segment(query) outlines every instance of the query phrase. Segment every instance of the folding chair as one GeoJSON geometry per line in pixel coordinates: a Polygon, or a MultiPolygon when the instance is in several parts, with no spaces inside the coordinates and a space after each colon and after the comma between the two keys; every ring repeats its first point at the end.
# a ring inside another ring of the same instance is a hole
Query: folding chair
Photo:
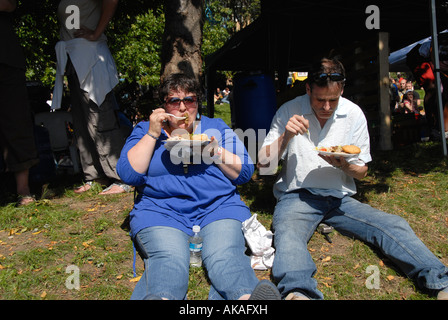
{"type": "Polygon", "coordinates": [[[72,117],[70,113],[65,111],[56,111],[54,112],[44,112],[35,114],[35,124],[37,125],[44,126],[48,131],[50,136],[50,140],[51,148],[53,152],[58,152],[68,150],[73,164],[73,171],[75,174],[80,171],[78,151],[76,146],[70,143],[69,138],[67,132],[67,125],[72,122],[72,117]]]}

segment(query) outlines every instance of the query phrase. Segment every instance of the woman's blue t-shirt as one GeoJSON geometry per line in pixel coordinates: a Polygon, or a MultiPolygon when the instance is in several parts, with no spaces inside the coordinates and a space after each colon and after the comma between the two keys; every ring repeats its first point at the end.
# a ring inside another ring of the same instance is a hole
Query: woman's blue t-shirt
{"type": "Polygon", "coordinates": [[[128,138],[123,148],[117,166],[117,171],[123,182],[136,187],[138,194],[133,209],[130,214],[131,236],[134,237],[142,229],[153,226],[171,226],[192,235],[192,225],[199,225],[203,227],[211,222],[222,219],[233,219],[244,221],[250,217],[250,210],[241,199],[236,186],[249,181],[254,171],[254,166],[243,144],[233,131],[220,119],[214,119],[202,116],[195,133],[206,133],[209,137],[214,136],[218,141],[219,145],[239,156],[243,163],[239,177],[233,181],[227,178],[219,168],[214,164],[209,165],[201,161],[188,165],[188,171],[185,173],[183,164],[178,161],[171,161],[170,152],[164,147],[167,137],[163,130],[156,143],[153,156],[146,174],[140,174],[131,167],[127,155],[128,151],[149,131],[149,122],[145,121],[138,124],[128,138]]]}

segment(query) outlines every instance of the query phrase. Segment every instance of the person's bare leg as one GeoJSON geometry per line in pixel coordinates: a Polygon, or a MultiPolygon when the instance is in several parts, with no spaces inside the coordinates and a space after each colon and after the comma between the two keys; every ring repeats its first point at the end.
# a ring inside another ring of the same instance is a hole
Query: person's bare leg
{"type": "Polygon", "coordinates": [[[20,171],[15,173],[16,187],[17,193],[19,197],[19,200],[18,205],[21,205],[20,206],[29,204],[35,201],[34,197],[31,194],[31,192],[29,186],[29,169],[25,169],[27,170],[20,171]]]}

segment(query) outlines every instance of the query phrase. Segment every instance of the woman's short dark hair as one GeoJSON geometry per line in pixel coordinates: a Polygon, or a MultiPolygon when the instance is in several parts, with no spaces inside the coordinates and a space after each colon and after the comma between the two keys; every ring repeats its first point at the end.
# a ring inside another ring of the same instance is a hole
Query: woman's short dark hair
{"type": "Polygon", "coordinates": [[[332,58],[322,58],[318,63],[313,65],[309,73],[308,82],[312,89],[312,85],[316,85],[320,87],[328,86],[331,82],[335,82],[341,85],[341,88],[343,88],[345,84],[345,69],[341,62],[336,59],[332,58]],[[325,77],[325,75],[341,75],[339,76],[330,77],[330,76],[325,77]]]}
{"type": "Polygon", "coordinates": [[[201,90],[199,82],[193,77],[190,77],[184,74],[180,73],[176,73],[170,75],[166,77],[159,88],[159,96],[162,101],[164,101],[171,91],[181,91],[195,93],[199,101],[201,101],[201,90]]]}

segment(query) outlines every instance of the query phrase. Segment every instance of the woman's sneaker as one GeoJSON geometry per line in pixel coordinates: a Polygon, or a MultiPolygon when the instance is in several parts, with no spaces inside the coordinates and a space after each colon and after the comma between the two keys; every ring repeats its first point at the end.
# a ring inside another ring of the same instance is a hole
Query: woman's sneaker
{"type": "Polygon", "coordinates": [[[281,295],[276,286],[271,282],[267,280],[261,280],[255,288],[250,297],[249,300],[281,300],[281,295]]]}

